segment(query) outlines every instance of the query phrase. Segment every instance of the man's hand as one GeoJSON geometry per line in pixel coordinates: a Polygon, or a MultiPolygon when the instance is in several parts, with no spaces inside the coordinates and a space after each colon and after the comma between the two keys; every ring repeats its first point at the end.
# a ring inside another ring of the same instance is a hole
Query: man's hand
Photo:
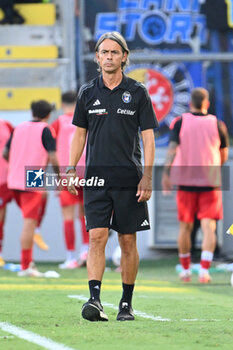
{"type": "Polygon", "coordinates": [[[170,141],[168,147],[165,163],[162,176],[162,186],[163,194],[166,195],[170,194],[171,191],[173,187],[170,178],[170,173],[171,167],[175,158],[177,150],[178,144],[178,143],[174,141],[170,141]]]}
{"type": "Polygon", "coordinates": [[[172,189],[172,185],[170,180],[170,176],[165,172],[163,172],[162,177],[162,186],[163,194],[165,195],[170,194],[170,193],[172,189]]]}
{"type": "Polygon", "coordinates": [[[149,200],[151,196],[152,192],[152,178],[149,177],[145,175],[144,174],[138,185],[138,189],[136,195],[136,196],[140,197],[138,198],[138,202],[144,202],[149,200]]]}
{"type": "Polygon", "coordinates": [[[76,172],[75,170],[70,170],[67,174],[67,188],[70,193],[74,195],[78,195],[78,192],[74,184],[73,180],[77,177],[76,172]]]}

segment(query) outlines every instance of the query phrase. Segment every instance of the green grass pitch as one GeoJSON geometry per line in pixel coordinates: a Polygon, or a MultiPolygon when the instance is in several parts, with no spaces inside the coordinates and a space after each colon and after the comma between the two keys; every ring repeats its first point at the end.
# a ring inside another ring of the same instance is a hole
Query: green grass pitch
{"type": "MultiPolygon", "coordinates": [[[[13,325],[21,330],[25,330],[61,345],[50,348],[54,350],[66,349],[81,350],[126,350],[144,349],[148,350],[161,349],[181,350],[188,349],[224,349],[228,350],[232,348],[233,310],[232,305],[233,289],[230,284],[230,273],[216,273],[212,275],[213,279],[212,283],[208,285],[200,285],[195,274],[190,284],[184,284],[179,281],[175,269],[176,259],[149,262],[141,262],[134,294],[133,307],[138,313],[134,322],[116,322],[116,316],[117,312],[116,308],[121,296],[121,276],[112,269],[105,272],[102,291],[102,300],[105,304],[104,308],[109,318],[109,322],[89,322],[81,318],[80,312],[84,297],[88,298],[87,275],[85,268],[68,271],[60,271],[61,277],[57,279],[33,278],[18,278],[15,273],[0,269],[0,298],[1,302],[0,317],[0,325],[5,324],[13,325]]],[[[49,349],[49,343],[42,344],[35,344],[29,340],[22,339],[0,327],[0,350],[30,350],[49,349]]],[[[56,265],[37,265],[41,271],[56,270],[56,265]]]]}

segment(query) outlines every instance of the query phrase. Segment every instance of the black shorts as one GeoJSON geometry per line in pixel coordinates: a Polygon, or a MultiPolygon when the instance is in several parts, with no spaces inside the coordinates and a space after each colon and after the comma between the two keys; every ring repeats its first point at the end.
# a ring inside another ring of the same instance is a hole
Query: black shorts
{"type": "Polygon", "coordinates": [[[125,234],[134,233],[138,231],[146,230],[150,229],[147,203],[145,202],[137,203],[138,197],[136,197],[137,187],[129,190],[112,188],[97,189],[84,189],[84,204],[86,220],[86,225],[87,231],[94,228],[111,228],[119,233],[125,234]]]}

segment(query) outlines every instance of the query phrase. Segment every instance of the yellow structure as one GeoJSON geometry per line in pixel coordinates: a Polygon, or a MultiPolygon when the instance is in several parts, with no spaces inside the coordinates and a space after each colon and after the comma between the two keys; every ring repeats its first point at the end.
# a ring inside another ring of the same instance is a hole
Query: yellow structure
{"type": "MultiPolygon", "coordinates": [[[[54,4],[16,4],[15,7],[23,17],[25,20],[25,25],[33,25],[50,26],[54,25],[56,20],[56,8],[54,4]]],[[[1,9],[0,12],[0,21],[3,17],[3,13],[1,9]]]]}
{"type": "Polygon", "coordinates": [[[26,110],[30,109],[31,102],[37,100],[44,99],[51,103],[55,103],[56,109],[60,109],[61,105],[61,90],[56,87],[50,87],[46,88],[42,87],[38,88],[33,87],[21,88],[11,88],[0,88],[0,110],[26,110]]]}
{"type": "Polygon", "coordinates": [[[233,223],[229,228],[226,233],[229,234],[233,235],[233,223]]]}
{"type": "MultiPolygon", "coordinates": [[[[11,59],[54,59],[58,58],[58,47],[54,45],[55,46],[49,46],[0,46],[0,60],[2,59],[6,60],[11,59]]],[[[53,63],[44,63],[0,63],[0,68],[13,68],[18,67],[16,68],[29,67],[53,67],[57,65],[53,63]]]]}

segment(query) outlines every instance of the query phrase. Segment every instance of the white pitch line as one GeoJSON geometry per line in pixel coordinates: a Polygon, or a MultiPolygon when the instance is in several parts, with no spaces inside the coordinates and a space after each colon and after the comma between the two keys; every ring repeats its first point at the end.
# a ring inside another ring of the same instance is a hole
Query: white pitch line
{"type": "Polygon", "coordinates": [[[223,320],[225,319],[198,319],[194,318],[196,319],[182,319],[179,321],[186,322],[221,322],[225,321],[232,322],[233,320],[233,319],[223,320]]]}
{"type": "MultiPolygon", "coordinates": [[[[154,316],[140,311],[134,310],[134,314],[140,317],[153,320],[153,321],[168,322],[222,322],[227,320],[221,319],[200,319],[196,318],[192,319],[187,319],[173,320],[169,318],[164,318],[160,316],[154,316]]],[[[69,298],[77,299],[86,302],[88,298],[83,295],[68,295],[69,298]]],[[[105,302],[101,302],[103,306],[105,306],[111,308],[115,310],[118,310],[118,307],[115,305],[111,303],[105,302]]],[[[229,319],[226,321],[230,322],[233,322],[233,319],[229,319]]]]}
{"type": "Polygon", "coordinates": [[[44,348],[44,349],[53,350],[75,350],[71,348],[60,343],[55,342],[52,340],[48,338],[41,336],[30,331],[25,330],[19,327],[18,327],[6,322],[0,322],[0,329],[1,329],[6,332],[10,333],[22,339],[26,340],[30,342],[38,345],[44,348]]]}
{"type": "MultiPolygon", "coordinates": [[[[155,316],[148,314],[147,313],[136,310],[134,310],[134,314],[137,316],[144,318],[153,320],[154,321],[169,322],[172,320],[168,318],[163,318],[160,316],[155,316]]],[[[84,301],[87,301],[87,298],[83,295],[68,295],[69,298],[72,298],[84,301]]],[[[102,305],[113,309],[116,310],[118,310],[118,307],[115,305],[111,303],[106,302],[102,302],[102,305]]]]}

